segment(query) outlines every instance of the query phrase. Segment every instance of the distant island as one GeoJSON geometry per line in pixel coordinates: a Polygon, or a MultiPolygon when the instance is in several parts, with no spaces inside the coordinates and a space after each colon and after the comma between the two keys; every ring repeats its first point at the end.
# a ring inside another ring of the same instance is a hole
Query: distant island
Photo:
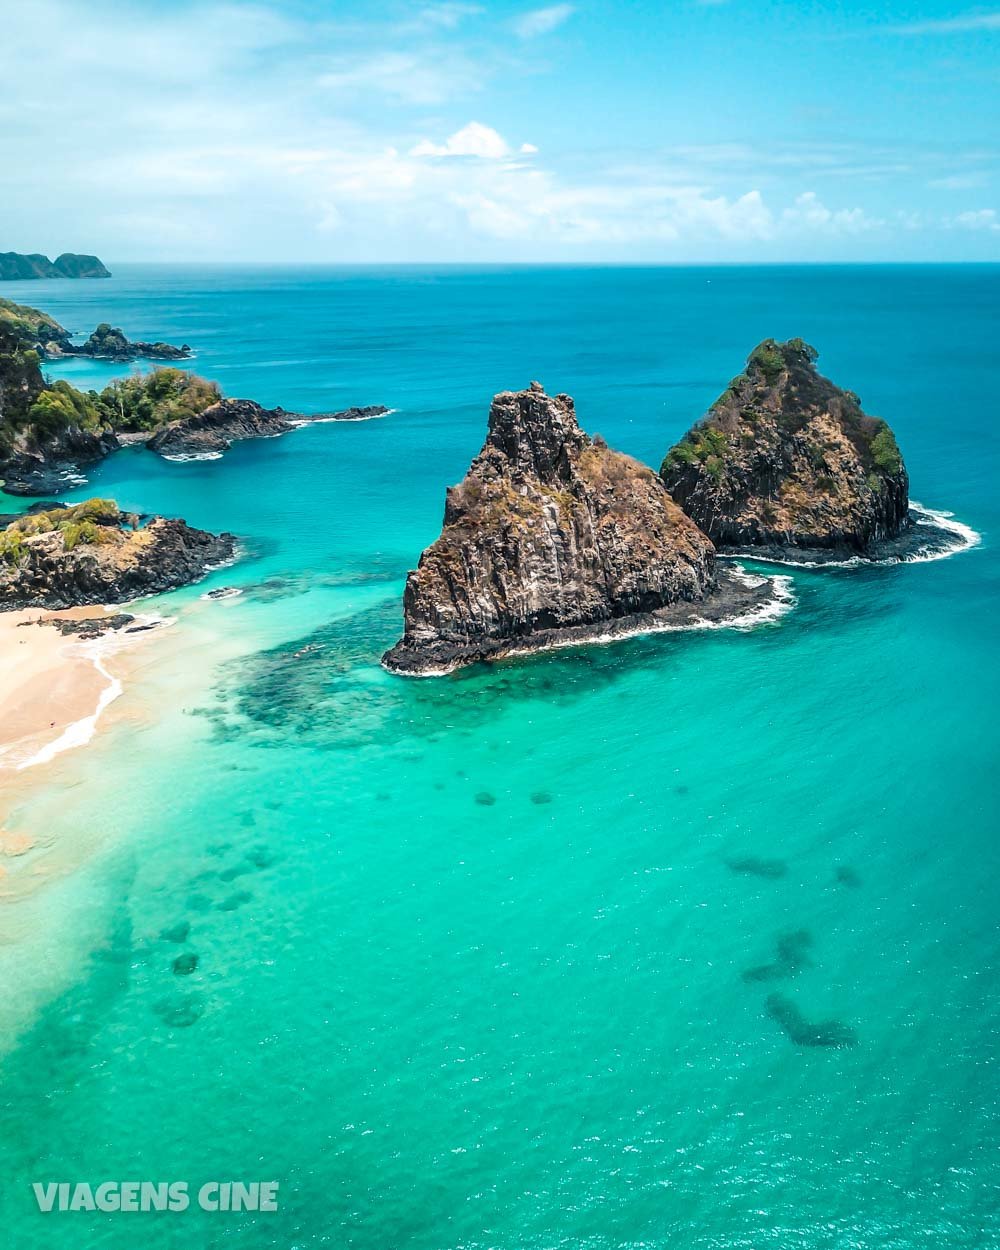
{"type": "Polygon", "coordinates": [[[0,257],[0,280],[9,280],[110,278],[112,274],[96,256],[85,254],[63,253],[53,261],[43,254],[24,254],[13,252],[1,252],[0,257]]]}

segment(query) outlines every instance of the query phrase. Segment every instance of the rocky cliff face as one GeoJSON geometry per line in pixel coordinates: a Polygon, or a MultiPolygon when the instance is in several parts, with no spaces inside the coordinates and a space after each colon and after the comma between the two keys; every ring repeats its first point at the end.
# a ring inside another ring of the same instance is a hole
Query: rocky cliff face
{"type": "Polygon", "coordinates": [[[461,484],[448,490],[443,531],[408,577],[404,597],[405,635],[383,659],[388,669],[411,673],[436,672],[510,652],[612,634],[670,619],[689,620],[696,609],[701,616],[718,582],[713,544],[680,510],[652,471],[580,430],[570,396],[549,397],[536,382],[527,391],[498,393],[491,407],[487,441],[461,484]]]}
{"type": "Polygon", "coordinates": [[[165,591],[196,581],[210,568],[234,556],[236,539],[230,534],[215,535],[186,525],[185,521],[158,517],[139,529],[136,518],[122,513],[112,501],[92,500],[80,505],[27,515],[0,531],[0,610],[28,607],[62,608],[84,605],[115,603],[165,591]]]}
{"type": "Polygon", "coordinates": [[[800,340],[778,343],[768,339],[752,352],[745,371],[736,378],[699,423],[667,455],[660,473],[671,495],[721,549],[760,549],[770,554],[810,552],[818,559],[873,553],[881,542],[895,538],[908,523],[908,477],[892,432],[884,421],[864,414],[857,395],[839,388],[815,370],[816,351],[800,340]]]}

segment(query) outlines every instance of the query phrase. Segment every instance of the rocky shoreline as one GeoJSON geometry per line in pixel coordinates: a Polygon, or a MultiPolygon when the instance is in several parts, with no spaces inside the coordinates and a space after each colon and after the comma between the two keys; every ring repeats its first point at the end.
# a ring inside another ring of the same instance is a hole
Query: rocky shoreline
{"type": "Polygon", "coordinates": [[[745,577],[739,569],[720,568],[715,586],[698,602],[679,601],[653,611],[626,615],[565,628],[536,630],[522,636],[464,645],[442,643],[413,647],[402,640],[382,657],[382,666],[400,676],[423,677],[444,676],[462,667],[580,645],[601,644],[656,633],[721,628],[747,628],[768,619],[775,619],[789,608],[791,600],[780,579],[745,577]]]}
{"type": "Polygon", "coordinates": [[[0,611],[28,608],[58,609],[124,602],[188,585],[236,556],[236,538],[230,533],[214,534],[187,525],[183,520],[155,516],[144,526],[136,516],[121,511],[113,501],[94,499],[82,504],[29,514],[0,530],[0,611]]]}
{"type": "Polygon", "coordinates": [[[660,473],[672,496],[722,551],[750,551],[830,563],[857,556],[877,558],[880,549],[898,539],[910,524],[907,472],[891,429],[882,419],[866,414],[856,393],[842,389],[816,371],[817,351],[799,338],[782,343],[767,339],[751,352],[744,372],[734,378],[709,410],[667,454],[660,473]]]}

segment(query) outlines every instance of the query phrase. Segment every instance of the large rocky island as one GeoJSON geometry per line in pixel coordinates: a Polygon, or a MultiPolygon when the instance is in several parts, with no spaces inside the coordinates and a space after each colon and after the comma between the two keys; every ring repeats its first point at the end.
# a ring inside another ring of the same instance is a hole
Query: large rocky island
{"type": "Polygon", "coordinates": [[[0,529],[0,610],[33,607],[56,609],[85,605],[116,603],[177,588],[200,578],[210,569],[233,557],[236,539],[229,533],[216,535],[189,526],[182,520],[155,517],[143,526],[133,514],[123,513],[112,500],[92,499],[78,505],[31,511],[0,529]]]}
{"type": "Polygon", "coordinates": [[[464,664],[562,644],[730,618],[753,611],[771,596],[771,584],[750,586],[731,570],[717,568],[713,542],[680,510],[653,471],[582,432],[569,395],[548,396],[537,382],[524,391],[498,393],[491,406],[487,439],[461,484],[448,490],[442,534],[424,553],[405,584],[403,637],[382,659],[389,670],[414,675],[445,672],[464,664]]]}
{"type": "Polygon", "coordinates": [[[886,556],[913,522],[909,509],[907,472],[892,432],[884,420],[864,414],[857,394],[841,389],[816,371],[817,351],[798,338],[784,343],[766,340],[751,353],[745,371],[734,379],[708,412],[666,456],[660,474],[673,497],[723,551],[753,551],[774,558],[792,557],[820,562],[858,556],[886,556]]]}

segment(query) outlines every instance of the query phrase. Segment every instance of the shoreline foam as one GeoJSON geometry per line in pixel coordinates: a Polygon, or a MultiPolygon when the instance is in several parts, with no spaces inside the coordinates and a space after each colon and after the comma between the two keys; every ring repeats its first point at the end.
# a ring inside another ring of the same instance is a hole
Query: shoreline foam
{"type": "MultiPolygon", "coordinates": [[[[791,576],[778,574],[768,575],[752,574],[736,563],[727,572],[747,590],[755,590],[769,583],[773,591],[768,598],[747,610],[715,619],[694,615],[682,622],[645,618],[632,625],[627,624],[633,617],[622,618],[620,627],[597,632],[598,625],[577,627],[573,635],[546,640],[540,637],[538,642],[496,650],[483,660],[490,663],[528,657],[573,647],[601,645],[664,633],[676,633],[723,629],[751,630],[759,625],[775,622],[793,609],[795,602],[791,576]]],[[[379,665],[393,676],[421,679],[447,676],[473,661],[457,660],[449,665],[424,668],[419,670],[390,667],[383,659],[379,665]]]]}
{"type": "Polygon", "coordinates": [[[797,560],[772,554],[766,549],[738,549],[719,551],[720,558],[730,560],[746,560],[758,563],[804,569],[839,569],[925,563],[949,558],[972,549],[982,543],[982,535],[966,524],[956,519],[952,511],[932,509],[911,500],[910,510],[916,517],[913,528],[907,536],[913,538],[913,532],[921,527],[954,536],[954,545],[931,549],[918,547],[899,555],[864,556],[860,554],[844,559],[797,560]]]}

